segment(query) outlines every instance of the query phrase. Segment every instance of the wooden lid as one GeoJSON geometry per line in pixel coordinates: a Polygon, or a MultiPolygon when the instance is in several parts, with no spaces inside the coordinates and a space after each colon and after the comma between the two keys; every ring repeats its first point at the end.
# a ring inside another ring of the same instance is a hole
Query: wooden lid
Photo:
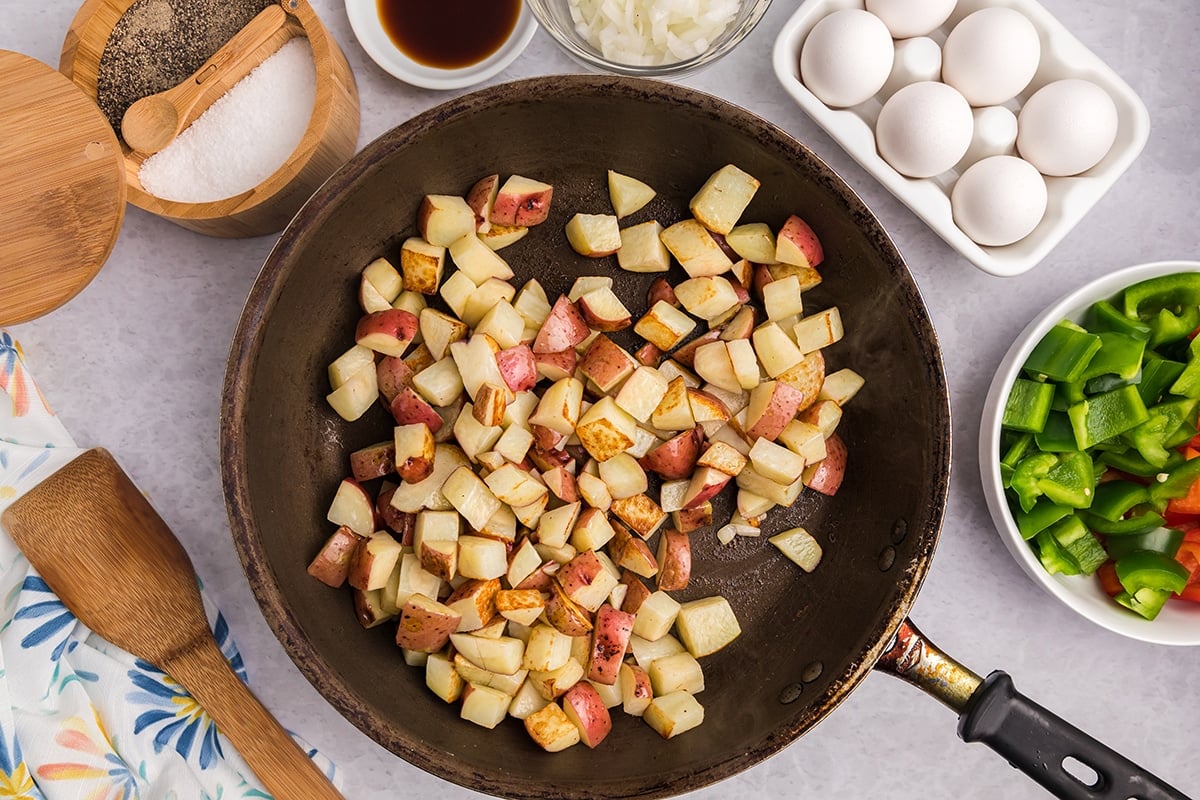
{"type": "Polygon", "coordinates": [[[38,61],[18,53],[0,50],[0,221],[0,325],[24,322],[53,310],[82,290],[97,273],[114,247],[123,219],[127,196],[122,154],[116,135],[96,105],[65,76],[38,61]]]}

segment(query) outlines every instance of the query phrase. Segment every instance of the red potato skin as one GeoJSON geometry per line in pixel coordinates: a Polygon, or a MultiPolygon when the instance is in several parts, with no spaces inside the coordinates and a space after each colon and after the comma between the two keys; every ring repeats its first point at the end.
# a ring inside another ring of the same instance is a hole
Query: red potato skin
{"type": "Polygon", "coordinates": [[[430,431],[436,434],[443,426],[443,419],[432,406],[421,397],[410,387],[407,387],[394,398],[390,406],[390,410],[397,423],[401,425],[417,423],[424,423],[429,427],[430,431]]]}
{"type": "Polygon", "coordinates": [[[782,381],[776,381],[774,390],[766,410],[760,419],[748,422],[747,434],[752,438],[765,438],[773,442],[795,416],[804,400],[804,395],[789,384],[782,381]]]}
{"type": "Polygon", "coordinates": [[[546,603],[545,615],[550,624],[562,633],[569,636],[585,636],[590,634],[593,626],[588,613],[568,597],[556,579],[551,583],[549,596],[546,603]]]}
{"type": "MultiPolygon", "coordinates": [[[[693,474],[693,486],[697,480],[697,476],[704,475],[706,478],[696,494],[689,499],[685,499],[685,509],[692,509],[703,505],[718,493],[732,480],[731,476],[709,467],[704,467],[693,474]]],[[[689,493],[692,491],[691,486],[689,486],[689,493]]]]}
{"type": "Polygon", "coordinates": [[[395,443],[381,442],[352,452],[349,457],[352,477],[356,480],[362,482],[387,475],[395,471],[395,443]]]}
{"type": "Polygon", "coordinates": [[[660,540],[658,551],[659,572],[656,577],[658,588],[663,591],[681,590],[687,587],[690,581],[690,574],[692,562],[690,540],[687,534],[674,529],[665,529],[660,540]]]}
{"type": "Polygon", "coordinates": [[[717,340],[722,332],[718,329],[713,329],[683,345],[672,353],[672,358],[690,368],[694,366],[695,356],[696,351],[702,346],[717,340]]]}
{"type": "Polygon", "coordinates": [[[629,374],[635,366],[632,357],[601,332],[589,345],[579,363],[579,368],[581,372],[601,387],[610,386],[616,383],[622,373],[629,374]]]}
{"type": "Polygon", "coordinates": [[[568,690],[563,697],[563,703],[573,710],[581,727],[581,741],[591,749],[597,747],[611,731],[612,726],[611,715],[594,687],[585,681],[580,681],[568,690]]]}
{"type": "Polygon", "coordinates": [[[763,287],[774,280],[774,279],[767,265],[759,264],[754,264],[752,276],[751,289],[754,296],[759,302],[763,302],[763,287]]]}
{"type": "Polygon", "coordinates": [[[533,437],[534,445],[545,450],[558,449],[558,445],[568,437],[558,432],[540,425],[533,424],[528,427],[533,437]]]}
{"type": "Polygon", "coordinates": [[[739,304],[744,305],[750,302],[751,297],[750,292],[747,287],[743,286],[735,277],[729,276],[727,279],[734,290],[739,304]]]}
{"type": "Polygon", "coordinates": [[[398,487],[392,486],[380,492],[376,502],[376,513],[380,520],[394,535],[402,544],[411,547],[415,530],[416,515],[401,511],[391,506],[390,500],[398,487]]]}
{"type": "Polygon", "coordinates": [[[751,337],[753,330],[757,323],[757,315],[754,307],[746,305],[728,323],[721,328],[720,338],[726,341],[737,339],[747,339],[751,337]]]}
{"type": "Polygon", "coordinates": [[[557,562],[550,560],[544,563],[518,584],[514,589],[534,589],[540,592],[547,593],[551,592],[555,580],[555,576],[561,567],[557,562]]]}
{"type": "Polygon", "coordinates": [[[329,538],[307,568],[308,574],[330,587],[338,588],[345,584],[350,568],[359,544],[364,538],[345,526],[340,526],[329,538]]]}
{"type": "Polygon", "coordinates": [[[413,374],[420,372],[433,364],[434,360],[431,353],[423,342],[403,358],[405,362],[413,374]]]}
{"type": "Polygon", "coordinates": [[[645,366],[657,367],[662,360],[663,354],[661,350],[653,343],[647,342],[634,352],[634,358],[641,364],[645,366]]]}
{"type": "Polygon", "coordinates": [[[356,339],[360,339],[369,334],[382,332],[392,336],[404,343],[411,342],[418,330],[418,321],[416,316],[404,309],[390,308],[367,314],[360,319],[356,327],[356,339]]]}
{"type": "Polygon", "coordinates": [[[836,494],[842,483],[844,476],[848,452],[844,442],[835,432],[826,441],[827,456],[819,462],[808,484],[814,491],[830,496],[836,494]]]}
{"type": "Polygon", "coordinates": [[[579,496],[575,477],[563,466],[557,466],[542,473],[542,480],[553,495],[565,503],[572,503],[579,500],[579,496]]]}
{"type": "Polygon", "coordinates": [[[613,608],[610,604],[605,603],[597,610],[587,676],[591,680],[607,685],[615,684],[619,676],[619,670],[627,648],[635,619],[633,613],[613,608]]]}
{"type": "Polygon", "coordinates": [[[612,332],[622,330],[633,325],[632,316],[626,316],[619,319],[613,319],[605,317],[594,311],[584,296],[580,298],[576,303],[590,328],[603,332],[612,332]]]}
{"type": "Polygon", "coordinates": [[[808,354],[796,365],[777,377],[777,380],[791,387],[800,395],[797,408],[797,414],[813,405],[817,398],[824,381],[826,371],[824,357],[822,351],[818,350],[808,354]]]}
{"type": "Polygon", "coordinates": [[[622,572],[621,583],[628,587],[621,607],[622,611],[632,614],[636,613],[643,603],[651,594],[650,590],[638,575],[625,568],[622,572]]]}
{"type": "Polygon", "coordinates": [[[572,349],[590,335],[590,331],[584,318],[576,306],[564,295],[560,295],[534,341],[532,349],[535,354],[554,353],[572,349]]]}
{"type": "Polygon", "coordinates": [[[428,608],[421,607],[410,599],[401,609],[399,622],[396,635],[396,644],[403,648],[420,652],[433,653],[442,649],[449,640],[450,634],[454,632],[461,618],[458,614],[452,612],[442,615],[433,615],[428,608]]]}
{"type": "Polygon", "coordinates": [[[712,523],[713,515],[713,510],[711,502],[707,502],[701,505],[691,508],[687,508],[673,513],[673,520],[681,533],[691,533],[712,523]]]}
{"type": "Polygon", "coordinates": [[[468,206],[474,211],[477,232],[483,233],[490,229],[490,218],[492,206],[496,197],[499,186],[499,175],[493,174],[478,180],[465,197],[468,206]]]}
{"type": "Polygon", "coordinates": [[[734,262],[738,261],[741,257],[728,243],[724,234],[714,231],[709,230],[710,235],[720,248],[730,260],[734,262]]]}
{"type": "Polygon", "coordinates": [[[824,255],[822,246],[816,234],[806,221],[795,215],[791,215],[785,222],[777,236],[788,238],[795,242],[808,259],[809,264],[800,266],[817,267],[823,262],[824,255]]]}
{"type": "Polygon", "coordinates": [[[553,187],[546,184],[544,189],[532,191],[528,193],[500,191],[495,199],[490,218],[491,223],[498,225],[530,227],[544,222],[548,217],[552,200],[553,187]]]}
{"type": "Polygon", "coordinates": [[[658,301],[662,301],[672,306],[678,307],[679,304],[672,285],[664,277],[658,277],[653,280],[647,292],[647,308],[653,307],[658,301]]]}
{"type": "Polygon", "coordinates": [[[638,463],[643,469],[654,472],[666,480],[682,479],[691,475],[699,456],[703,439],[703,429],[698,425],[690,431],[684,431],[650,450],[638,463]]]}
{"type": "Polygon", "coordinates": [[[390,618],[382,610],[377,602],[373,602],[369,599],[372,593],[352,588],[351,592],[355,611],[355,616],[360,625],[365,628],[370,628],[380,624],[390,618]]]}
{"type": "Polygon", "coordinates": [[[544,368],[546,375],[552,382],[572,375],[575,371],[578,360],[578,355],[574,348],[561,351],[546,353],[533,352],[535,364],[535,371],[540,366],[544,368]]]}
{"type": "Polygon", "coordinates": [[[556,580],[568,597],[574,597],[577,591],[592,584],[596,578],[605,568],[593,551],[585,550],[574,557],[561,568],[556,576],[556,580]]]}
{"type": "Polygon", "coordinates": [[[497,364],[501,375],[509,389],[516,392],[532,389],[538,381],[537,364],[532,350],[525,343],[499,351],[496,355],[497,364]]]}
{"type": "Polygon", "coordinates": [[[404,388],[410,386],[414,373],[407,363],[401,358],[393,356],[385,356],[377,363],[377,381],[380,394],[384,400],[389,405],[404,388]]]}
{"type": "Polygon", "coordinates": [[[546,472],[559,467],[567,468],[576,460],[564,450],[553,448],[543,448],[535,443],[528,452],[527,457],[533,466],[541,472],[546,472]]]}

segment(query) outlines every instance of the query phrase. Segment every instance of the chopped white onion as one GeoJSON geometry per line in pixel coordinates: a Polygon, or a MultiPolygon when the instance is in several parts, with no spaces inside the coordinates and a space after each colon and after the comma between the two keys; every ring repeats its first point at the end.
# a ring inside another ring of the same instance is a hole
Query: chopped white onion
{"type": "Polygon", "coordinates": [[[577,33],[609,60],[636,66],[658,66],[690,59],[703,54],[738,14],[739,0],[569,0],[568,5],[577,33]]]}

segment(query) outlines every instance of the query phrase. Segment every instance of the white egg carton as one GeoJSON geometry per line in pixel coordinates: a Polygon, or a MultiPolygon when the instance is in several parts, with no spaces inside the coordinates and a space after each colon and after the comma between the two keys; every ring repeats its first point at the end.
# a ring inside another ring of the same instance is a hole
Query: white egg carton
{"type": "Polygon", "coordinates": [[[804,86],[799,77],[799,55],[811,28],[826,15],[844,8],[864,8],[862,0],[806,0],[783,27],[774,45],[773,64],[779,81],[807,113],[860,164],[954,248],[979,269],[996,276],[1008,277],[1023,274],[1042,260],[1115,182],[1141,151],[1149,135],[1149,118],[1145,105],[1128,84],[1077,39],[1041,5],[1033,0],[960,0],[949,20],[929,35],[941,45],[958,20],[979,9],[992,6],[1007,6],[1024,14],[1038,30],[1041,42],[1041,61],[1032,82],[1018,97],[1004,105],[1015,112],[1035,91],[1050,82],[1066,78],[1083,78],[1107,90],[1118,110],[1118,129],[1113,146],[1099,164],[1074,177],[1045,177],[1049,203],[1044,218],[1031,234],[1013,244],[1000,247],[979,246],[957,227],[952,218],[950,192],[959,174],[955,169],[929,179],[913,179],[900,174],[877,153],[873,128],[884,98],[880,94],[852,108],[834,109],[824,104],[804,86]]]}

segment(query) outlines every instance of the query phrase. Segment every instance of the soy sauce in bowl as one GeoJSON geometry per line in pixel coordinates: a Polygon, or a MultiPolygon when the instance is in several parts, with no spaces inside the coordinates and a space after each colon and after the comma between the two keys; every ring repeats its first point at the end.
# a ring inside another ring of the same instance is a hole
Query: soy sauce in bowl
{"type": "Polygon", "coordinates": [[[383,28],[396,47],[419,64],[440,69],[460,69],[480,62],[497,52],[515,31],[523,0],[377,0],[377,9],[383,28]]]}

